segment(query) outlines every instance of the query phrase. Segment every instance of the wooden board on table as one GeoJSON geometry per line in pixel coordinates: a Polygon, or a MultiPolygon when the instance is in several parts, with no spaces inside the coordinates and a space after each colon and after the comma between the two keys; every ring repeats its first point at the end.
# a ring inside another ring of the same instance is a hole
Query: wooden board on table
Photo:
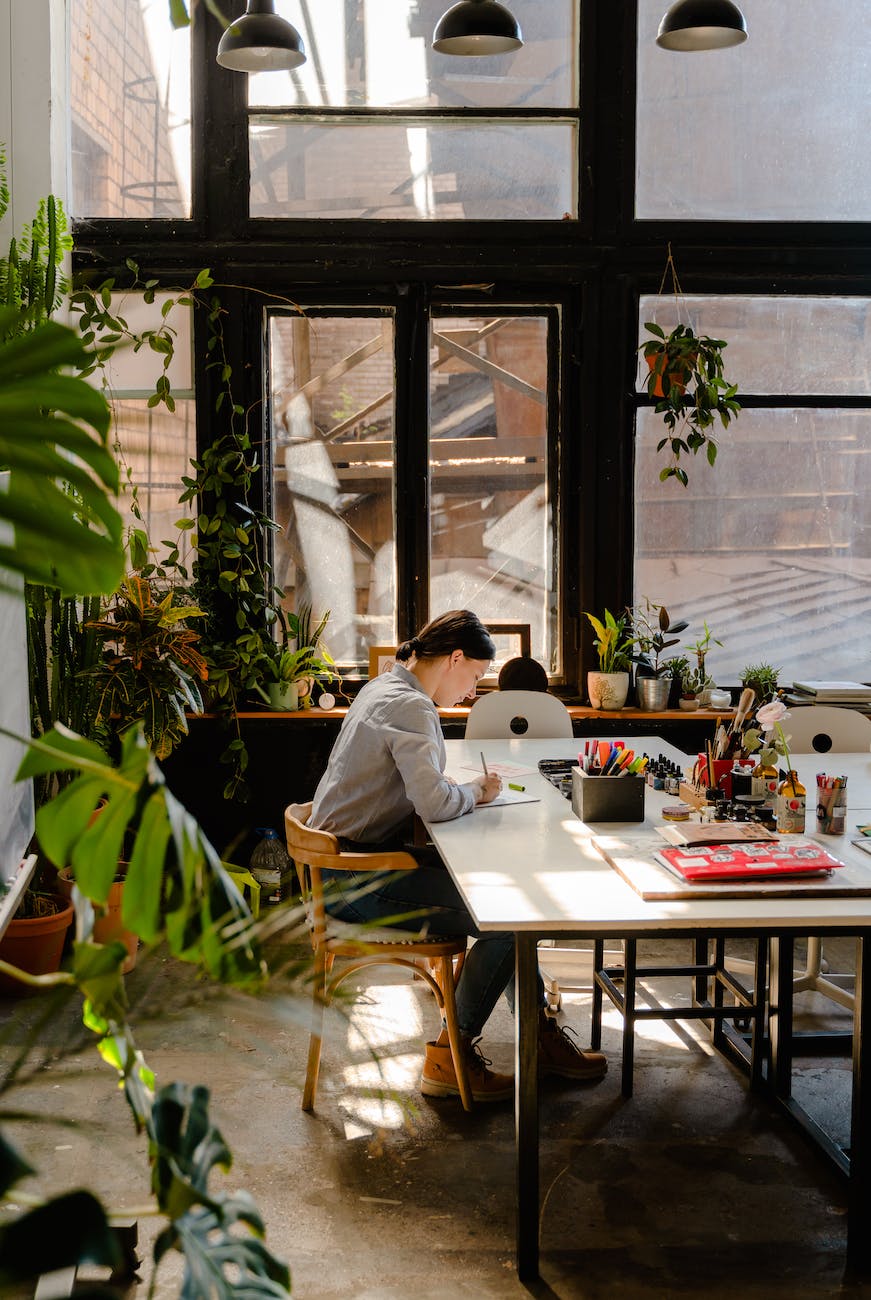
{"type": "Polygon", "coordinates": [[[604,859],[641,898],[647,901],[656,901],[699,898],[843,897],[856,896],[871,896],[871,864],[867,867],[852,860],[831,876],[740,881],[692,883],[681,881],[653,860],[653,854],[663,849],[660,837],[621,836],[615,835],[595,835],[592,842],[604,859]]]}

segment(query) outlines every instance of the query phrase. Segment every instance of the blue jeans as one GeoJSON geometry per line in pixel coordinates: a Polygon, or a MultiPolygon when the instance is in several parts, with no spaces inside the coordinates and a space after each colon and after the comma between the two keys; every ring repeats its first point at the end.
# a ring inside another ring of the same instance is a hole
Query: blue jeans
{"type": "MultiPolygon", "coordinates": [[[[390,842],[389,849],[404,848],[421,863],[416,870],[379,876],[376,885],[370,872],[322,871],[323,884],[330,882],[324,901],[328,911],[339,919],[354,923],[385,921],[409,932],[434,934],[447,937],[466,936],[476,939],[467,954],[457,986],[458,1024],[463,1035],[477,1039],[503,991],[514,1010],[514,933],[481,932],[477,928],[449,874],[432,846],[423,848],[390,842]],[[427,916],[396,920],[401,914],[425,909],[427,916]]],[[[365,851],[387,849],[388,845],[366,845],[340,839],[342,849],[365,851]]],[[[545,1002],[543,985],[539,976],[539,995],[542,1006],[545,1002]]]]}

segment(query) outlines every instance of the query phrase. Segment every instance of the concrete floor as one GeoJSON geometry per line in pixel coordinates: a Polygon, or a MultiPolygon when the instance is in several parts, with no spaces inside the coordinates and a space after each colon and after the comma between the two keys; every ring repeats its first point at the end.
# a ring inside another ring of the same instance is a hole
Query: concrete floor
{"type": "MultiPolygon", "coordinates": [[[[618,1021],[607,1015],[605,1042],[613,1066],[604,1082],[577,1087],[548,1082],[542,1097],[542,1281],[526,1287],[515,1279],[513,1254],[513,1113],[511,1103],[479,1108],[469,1116],[452,1100],[429,1101],[416,1092],[423,1044],[436,1030],[435,1007],[424,986],[392,971],[371,971],[347,1021],[337,1014],[328,1033],[316,1114],[304,1116],[299,1107],[306,1039],[297,1004],[280,981],[257,1001],[204,986],[180,966],[153,953],[127,978],[138,1042],[160,1081],[205,1082],[213,1092],[213,1113],[235,1157],[230,1175],[214,1174],[214,1189],[248,1188],[265,1216],[269,1248],[289,1261],[298,1300],[427,1300],[449,1296],[665,1300],[672,1297],[734,1298],[871,1296],[871,1287],[842,1286],[845,1234],[845,1189],[798,1134],[748,1094],[744,1079],[710,1049],[690,1024],[648,1023],[638,1033],[635,1096],[627,1102],[620,1097],[618,1021]]],[[[90,1186],[113,1208],[139,1218],[143,1284],[129,1292],[145,1296],[156,1222],[145,1217],[148,1175],[144,1140],[135,1134],[125,1102],[78,1026],[77,1012],[70,1006],[41,1031],[42,1052],[2,1099],[2,1111],[28,1109],[58,1124],[4,1123],[4,1130],[40,1171],[25,1190],[90,1186]]],[[[832,1059],[803,1062],[797,1089],[838,1138],[845,1138],[849,1112],[849,1063],[832,1059]]],[[[10,1064],[40,1012],[35,1000],[0,1000],[0,1066],[8,1086],[10,1064]]],[[[513,1023],[503,1000],[488,1027],[484,1046],[498,1068],[511,1069],[513,1023]]],[[[589,1041],[589,996],[565,995],[565,1018],[589,1041]]],[[[847,1013],[815,994],[804,994],[803,1005],[817,1019],[848,1024],[847,1013]]],[[[157,1300],[178,1296],[179,1271],[167,1263],[157,1277],[157,1300]]],[[[832,966],[849,963],[851,944],[828,946],[832,966]]],[[[13,1196],[1,1213],[15,1214],[13,1196]]]]}

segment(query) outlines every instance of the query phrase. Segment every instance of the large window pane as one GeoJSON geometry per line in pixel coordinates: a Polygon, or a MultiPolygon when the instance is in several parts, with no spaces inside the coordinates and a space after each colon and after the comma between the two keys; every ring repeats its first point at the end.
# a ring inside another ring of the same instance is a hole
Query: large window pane
{"type": "Polygon", "coordinates": [[[172,414],[163,406],[148,408],[147,400],[117,399],[113,402],[114,434],[121,466],[123,493],[118,505],[128,527],[145,528],[152,548],[151,561],[158,563],[167,555],[168,545],[178,544],[181,563],[190,565],[190,532],[176,528],[177,521],[184,515],[191,515],[193,506],[179,506],[182,476],[191,474],[190,462],[196,455],[195,413],[193,400],[176,398],[176,410],[172,414]],[[139,515],[134,511],[134,500],[138,507],[139,515]]]}
{"type": "Polygon", "coordinates": [[[551,672],[559,672],[554,551],[556,528],[549,491],[547,421],[547,319],[540,317],[494,316],[437,318],[431,326],[430,399],[431,546],[430,609],[432,616],[455,607],[471,607],[482,619],[531,624],[532,654],[551,672]]]}
{"type": "Polygon", "coordinates": [[[190,210],[190,29],[171,29],[167,0],[70,0],[71,55],[70,66],[72,181],[71,213],[75,217],[137,218],[189,216],[190,210]]]}
{"type": "Polygon", "coordinates": [[[635,471],[635,593],[666,604],[673,617],[687,617],[692,625],[682,638],[685,643],[702,634],[704,619],[723,646],[710,649],[709,670],[721,684],[735,684],[747,663],[763,660],[782,668],[782,682],[804,677],[867,680],[871,620],[871,411],[816,409],[745,410],[723,438],[714,468],[698,457],[688,460],[689,488],[657,479],[662,456],[654,450],[663,425],[650,407],[639,411],[635,471]]]}
{"type": "Polygon", "coordinates": [[[384,314],[269,316],[269,346],[273,514],[283,528],[274,544],[276,577],[290,612],[309,602],[316,616],[331,611],[326,640],[331,653],[341,666],[368,670],[368,645],[395,645],[394,454],[394,392],[393,321],[384,314]]]}
{"type": "MultiPolygon", "coordinates": [[[[871,298],[733,296],[718,298],[695,296],[650,296],[640,299],[640,323],[654,320],[668,331],[679,322],[692,325],[696,332],[727,340],[728,346],[724,354],[727,377],[744,392],[758,394],[860,396],[871,394],[871,298]]],[[[638,388],[645,388],[648,371],[640,357],[638,388]]]]}
{"type": "Polygon", "coordinates": [[[363,0],[350,6],[343,0],[318,0],[317,5],[298,0],[278,0],[276,11],[293,23],[304,39],[308,61],[293,73],[260,73],[249,78],[249,103],[254,106],[408,107],[487,108],[568,107],[577,104],[577,0],[511,0],[511,9],[521,25],[525,45],[514,53],[484,58],[455,57],[436,53],[431,46],[433,29],[447,6],[446,0],[363,0]]]}
{"type": "Polygon", "coordinates": [[[636,189],[636,215],[642,219],[675,219],[867,221],[871,215],[871,177],[867,165],[867,124],[871,102],[871,26],[857,0],[741,0],[750,38],[738,47],[689,54],[660,49],[654,40],[666,3],[662,0],[639,0],[636,189]]]}
{"type": "Polygon", "coordinates": [[[292,122],[258,119],[251,125],[251,215],[255,217],[293,217],[523,220],[561,218],[567,213],[576,214],[575,126],[571,123],[420,120],[415,122],[316,120],[292,122]]]}

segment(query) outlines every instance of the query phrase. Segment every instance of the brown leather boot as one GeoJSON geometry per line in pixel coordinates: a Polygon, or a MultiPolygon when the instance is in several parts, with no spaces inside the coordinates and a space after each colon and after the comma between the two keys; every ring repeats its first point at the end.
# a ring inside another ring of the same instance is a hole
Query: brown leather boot
{"type": "Polygon", "coordinates": [[[559,1026],[555,1020],[542,1014],[539,1023],[539,1076],[553,1075],[577,1081],[593,1081],[601,1079],[607,1071],[607,1061],[603,1053],[582,1050],[572,1030],[565,1026],[559,1026]]]}
{"type": "MultiPolygon", "coordinates": [[[[463,1039],[469,1082],[473,1100],[477,1102],[501,1101],[511,1098],[514,1092],[514,1076],[495,1073],[488,1068],[490,1062],[484,1057],[478,1044],[480,1040],[463,1039]]],[[[420,1086],[424,1095],[438,1097],[459,1095],[459,1087],[449,1046],[440,1046],[433,1042],[427,1042],[420,1086]]]]}

